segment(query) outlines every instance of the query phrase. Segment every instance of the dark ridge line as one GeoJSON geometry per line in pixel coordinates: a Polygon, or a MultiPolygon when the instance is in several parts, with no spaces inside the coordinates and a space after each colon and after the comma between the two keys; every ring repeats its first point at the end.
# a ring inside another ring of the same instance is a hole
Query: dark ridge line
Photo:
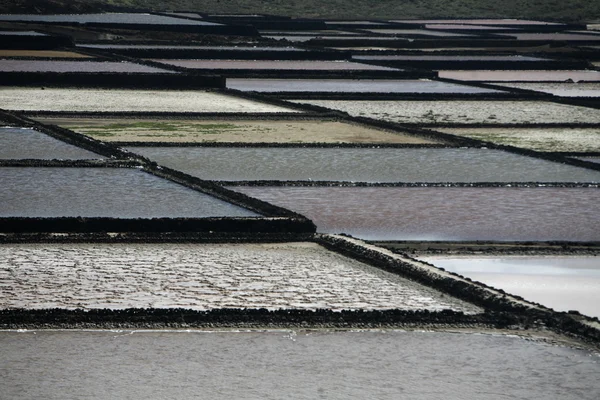
{"type": "Polygon", "coordinates": [[[594,151],[592,152],[548,152],[558,156],[562,156],[571,157],[575,156],[576,157],[600,157],[600,151],[594,151]]]}
{"type": "Polygon", "coordinates": [[[53,125],[44,124],[26,117],[16,112],[12,111],[0,110],[0,119],[10,124],[15,124],[20,127],[32,128],[38,131],[61,141],[112,159],[128,160],[136,157],[131,153],[123,151],[115,147],[90,137],[80,134],[76,132],[53,125]]]}
{"type": "Polygon", "coordinates": [[[93,88],[144,90],[152,89],[159,90],[198,90],[217,89],[225,86],[225,79],[216,75],[196,75],[161,72],[79,72],[75,71],[59,72],[45,72],[0,72],[0,85],[9,86],[34,87],[52,87],[68,89],[93,88]]]}
{"type": "Polygon", "coordinates": [[[368,243],[385,248],[399,254],[414,254],[418,257],[422,255],[465,256],[476,257],[499,256],[518,256],[522,255],[535,256],[555,255],[580,256],[595,256],[600,255],[600,242],[585,242],[553,241],[541,242],[531,241],[527,242],[521,241],[434,241],[427,242],[419,241],[396,241],[392,240],[378,241],[368,241],[368,243]]]}
{"type": "MultiPolygon", "coordinates": [[[[314,240],[327,249],[417,282],[467,302],[484,308],[486,312],[507,313],[513,316],[520,316],[539,321],[548,328],[558,333],[579,336],[596,343],[600,343],[600,329],[593,328],[575,319],[573,314],[558,312],[539,304],[526,301],[519,296],[509,295],[503,291],[447,271],[453,277],[445,277],[423,269],[411,264],[345,239],[331,235],[317,234],[314,240]],[[524,302],[525,304],[516,303],[517,301],[524,302]]],[[[406,254],[402,255],[407,259],[434,267],[434,265],[414,259],[406,254]]],[[[598,321],[598,318],[589,318],[577,313],[575,317],[590,321],[598,321]]]]}
{"type": "Polygon", "coordinates": [[[257,187],[375,187],[423,188],[423,187],[440,188],[600,188],[600,182],[360,182],[338,181],[311,181],[299,180],[291,181],[269,180],[235,181],[215,180],[214,183],[224,186],[257,187]]]}
{"type": "Polygon", "coordinates": [[[190,175],[183,172],[159,165],[153,162],[149,161],[145,166],[143,170],[148,173],[184,186],[227,202],[255,212],[266,217],[280,217],[297,219],[305,223],[310,224],[316,229],[314,223],[304,216],[292,211],[253,197],[226,188],[212,181],[204,180],[190,175]]]}
{"type": "Polygon", "coordinates": [[[213,232],[124,232],[116,233],[112,232],[56,233],[43,232],[21,233],[6,233],[0,234],[0,244],[53,243],[192,243],[203,244],[222,243],[226,244],[249,243],[279,243],[312,241],[313,233],[278,232],[274,233],[262,232],[213,232]]]}
{"type": "MultiPolygon", "coordinates": [[[[180,72],[188,72],[193,71],[198,74],[216,73],[227,78],[266,79],[372,79],[418,79],[431,78],[435,77],[435,73],[424,70],[414,70],[400,69],[396,71],[388,70],[315,70],[275,69],[233,69],[189,68],[176,66],[180,72]]],[[[157,63],[153,66],[157,67],[164,64],[157,63]]],[[[357,60],[352,62],[359,63],[357,60]]]]}
{"type": "Polygon", "coordinates": [[[145,232],[160,234],[164,232],[174,233],[189,232],[244,234],[260,233],[311,234],[316,231],[316,227],[311,221],[304,218],[281,217],[277,218],[253,217],[215,217],[193,218],[182,217],[170,218],[124,218],[102,217],[0,217],[0,232],[11,234],[68,233],[101,233],[105,232],[118,233],[145,232]]]}
{"type": "Polygon", "coordinates": [[[192,147],[231,148],[456,148],[457,146],[447,144],[425,143],[421,144],[399,143],[340,143],[318,142],[295,143],[279,142],[163,142],[155,141],[151,142],[141,141],[111,141],[110,143],[119,147],[192,147]]]}
{"type": "Polygon", "coordinates": [[[489,313],[471,315],[449,310],[444,310],[435,312],[424,310],[415,311],[395,309],[368,311],[364,310],[350,310],[334,311],[326,309],[309,310],[299,309],[287,309],[269,310],[264,308],[256,309],[215,309],[207,311],[201,311],[179,308],[159,309],[155,308],[103,309],[94,309],[90,310],[76,309],[10,309],[0,310],[0,329],[28,328],[35,329],[59,328],[64,329],[101,328],[188,328],[192,327],[217,328],[288,328],[292,327],[317,328],[372,328],[418,326],[445,327],[482,327],[507,328],[518,326],[524,329],[534,329],[541,326],[529,317],[504,313],[489,313]]]}

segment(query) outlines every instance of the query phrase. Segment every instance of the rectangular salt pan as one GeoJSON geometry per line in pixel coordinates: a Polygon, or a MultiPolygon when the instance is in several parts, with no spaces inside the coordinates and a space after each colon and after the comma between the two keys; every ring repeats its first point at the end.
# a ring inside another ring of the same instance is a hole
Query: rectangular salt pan
{"type": "Polygon", "coordinates": [[[600,190],[595,188],[390,188],[348,187],[233,187],[232,189],[303,214],[315,223],[319,232],[332,233],[346,233],[368,240],[449,240],[466,241],[487,240],[510,241],[552,240],[575,241],[600,241],[600,225],[597,220],[600,213],[600,190]]]}
{"type": "Polygon", "coordinates": [[[118,62],[76,61],[58,61],[16,60],[8,60],[4,59],[0,61],[0,72],[57,72],[61,73],[74,72],[78,72],[82,73],[89,72],[135,73],[174,73],[173,71],[127,62],[118,62]]]}
{"type": "Polygon", "coordinates": [[[550,83],[518,83],[498,82],[500,83],[490,82],[491,83],[506,87],[537,91],[539,92],[548,93],[556,96],[571,97],[600,97],[600,82],[588,83],[579,82],[577,83],[566,83],[562,82],[550,83]]]}
{"type": "Polygon", "coordinates": [[[398,100],[394,101],[332,100],[291,100],[292,102],[310,104],[346,112],[353,116],[366,117],[399,123],[438,125],[450,123],[465,124],[516,124],[547,123],[600,123],[600,110],[590,108],[538,101],[460,101],[456,100],[438,101],[410,101],[398,100]]]}
{"type": "Polygon", "coordinates": [[[307,309],[395,309],[440,311],[444,308],[476,313],[477,308],[456,299],[442,296],[434,290],[329,251],[318,245],[309,243],[255,244],[96,244],[32,245],[0,245],[0,293],[0,309],[19,307],[30,309],[47,308],[119,309],[128,308],[181,308],[203,310],[228,308],[307,309]]]}
{"type": "Polygon", "coordinates": [[[150,218],[167,217],[245,217],[258,215],[250,211],[180,185],[135,169],[119,168],[84,168],[2,167],[0,173],[0,213],[1,217],[78,217],[150,218]]]}
{"type": "Polygon", "coordinates": [[[5,109],[35,111],[92,111],[117,112],[121,111],[160,112],[210,112],[215,113],[290,112],[295,113],[300,111],[252,101],[228,95],[201,91],[147,90],[68,89],[48,88],[44,90],[36,88],[7,87],[0,89],[0,101],[5,109]]]}
{"type": "Polygon", "coordinates": [[[449,71],[443,70],[438,73],[440,78],[455,79],[465,81],[506,81],[510,82],[527,81],[554,81],[559,82],[570,81],[574,82],[585,81],[600,81],[600,72],[591,70],[577,70],[561,71],[539,70],[495,70],[459,71],[461,70],[449,71]]]}
{"type": "Polygon", "coordinates": [[[513,294],[521,296],[530,301],[536,302],[559,311],[575,310],[592,317],[600,317],[600,257],[529,257],[518,256],[502,257],[455,257],[433,256],[419,258],[435,265],[513,294]]]}
{"type": "Polygon", "coordinates": [[[436,127],[435,130],[442,132],[495,143],[497,144],[508,145],[545,152],[600,152],[600,128],[528,128],[524,127],[502,128],[489,127],[479,128],[448,128],[436,127]]]}
{"type": "Polygon", "coordinates": [[[165,25],[198,25],[205,26],[209,25],[214,26],[222,24],[208,22],[143,13],[102,13],[98,14],[58,14],[48,15],[26,14],[0,14],[0,21],[20,21],[35,22],[58,23],[74,23],[85,24],[89,23],[100,24],[142,24],[165,25]]]}
{"type": "Polygon", "coordinates": [[[441,142],[398,132],[391,132],[361,125],[328,120],[235,120],[145,119],[136,118],[110,119],[94,118],[90,119],[72,118],[34,118],[45,124],[54,124],[105,141],[140,142],[173,142],[266,143],[382,143],[415,144],[440,143],[441,142]]]}
{"type": "Polygon", "coordinates": [[[305,60],[291,61],[279,60],[275,61],[253,60],[176,60],[154,59],[154,61],[169,65],[193,69],[230,69],[273,70],[326,71],[368,70],[385,71],[397,71],[397,69],[393,68],[363,64],[345,61],[303,61],[305,60]]]}
{"type": "Polygon", "coordinates": [[[0,129],[0,159],[101,159],[105,157],[64,142],[32,129],[4,127],[0,129]]]}
{"type": "Polygon", "coordinates": [[[536,340],[536,329],[518,334],[488,334],[437,331],[426,326],[425,330],[334,330],[320,329],[309,331],[298,329],[248,331],[244,329],[223,331],[186,329],[138,330],[119,329],[109,330],[25,330],[0,332],[0,342],[3,346],[0,362],[3,367],[3,392],[6,398],[34,398],[64,399],[83,398],[190,399],[209,392],[211,400],[251,399],[394,399],[401,392],[405,398],[422,399],[534,399],[550,398],[565,400],[597,400],[597,377],[600,373],[597,352],[557,343],[555,334],[548,340],[536,340]]]}
{"type": "Polygon", "coordinates": [[[496,150],[474,149],[437,149],[309,148],[249,148],[237,147],[231,148],[179,147],[128,147],[129,151],[140,154],[160,164],[204,179],[232,181],[257,180],[290,180],[373,182],[567,182],[600,182],[600,171],[589,170],[496,150]]]}
{"type": "Polygon", "coordinates": [[[385,80],[379,79],[375,80],[367,79],[242,79],[232,78],[227,80],[227,87],[244,91],[269,92],[315,92],[379,93],[484,93],[502,93],[502,91],[491,89],[486,89],[457,84],[426,80],[385,80]]]}

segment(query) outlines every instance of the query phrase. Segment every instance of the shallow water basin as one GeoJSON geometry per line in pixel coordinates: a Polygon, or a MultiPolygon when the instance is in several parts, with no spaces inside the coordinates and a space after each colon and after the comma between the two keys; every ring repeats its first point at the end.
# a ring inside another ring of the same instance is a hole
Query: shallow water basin
{"type": "Polygon", "coordinates": [[[413,148],[409,149],[385,148],[325,148],[215,147],[153,147],[127,147],[129,151],[142,155],[160,164],[204,179],[232,181],[253,180],[290,180],[377,182],[562,182],[600,182],[600,172],[518,155],[496,150],[478,149],[447,149],[413,148]]]}
{"type": "Polygon", "coordinates": [[[101,159],[105,157],[64,142],[32,129],[25,128],[3,127],[0,130],[0,159],[101,159]]]}
{"type": "Polygon", "coordinates": [[[65,118],[34,118],[42,123],[57,125],[104,141],[139,142],[186,142],[209,143],[379,143],[402,144],[428,144],[441,142],[398,132],[390,132],[361,125],[329,120],[198,120],[172,119],[139,119],[65,118]]]}
{"type": "Polygon", "coordinates": [[[559,311],[575,310],[592,317],[600,317],[600,257],[551,256],[529,257],[517,256],[489,257],[459,257],[437,256],[423,256],[419,259],[494,287],[502,289],[509,293],[521,296],[527,300],[536,302],[559,311]]]}
{"type": "Polygon", "coordinates": [[[0,217],[105,217],[128,218],[179,217],[256,216],[255,213],[188,188],[135,169],[119,168],[87,168],[3,167],[0,171],[0,185],[3,189],[0,193],[0,217]]]}
{"type": "Polygon", "coordinates": [[[5,109],[35,111],[93,111],[117,112],[121,111],[160,112],[215,112],[224,113],[247,112],[280,112],[295,113],[299,111],[222,94],[202,91],[146,90],[70,89],[47,88],[43,90],[38,88],[12,87],[5,87],[0,89],[0,101],[5,109]]]}
{"type": "Polygon", "coordinates": [[[346,233],[369,240],[451,240],[546,241],[554,240],[575,241],[600,241],[600,225],[597,220],[600,213],[600,191],[596,188],[478,188],[324,187],[243,187],[239,186],[232,189],[303,214],[315,223],[319,232],[332,233],[346,233]]]}
{"type": "Polygon", "coordinates": [[[226,83],[227,87],[244,91],[271,92],[322,92],[377,93],[502,93],[498,90],[486,89],[436,81],[424,80],[395,80],[379,79],[375,80],[365,79],[247,79],[229,78],[226,83]]]}

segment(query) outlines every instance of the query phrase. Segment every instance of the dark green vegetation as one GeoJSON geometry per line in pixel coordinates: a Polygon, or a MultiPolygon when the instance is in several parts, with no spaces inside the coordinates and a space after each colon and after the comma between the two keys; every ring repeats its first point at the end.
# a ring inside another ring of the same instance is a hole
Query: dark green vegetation
{"type": "Polygon", "coordinates": [[[32,13],[114,11],[127,9],[184,10],[211,13],[257,13],[303,17],[336,18],[377,18],[381,19],[400,18],[522,18],[577,22],[600,20],[600,2],[585,0],[507,0],[500,2],[492,0],[371,0],[331,0],[327,1],[313,0],[294,1],[274,0],[229,0],[225,1],[207,0],[0,0],[0,11],[13,13],[22,12],[32,13]]]}

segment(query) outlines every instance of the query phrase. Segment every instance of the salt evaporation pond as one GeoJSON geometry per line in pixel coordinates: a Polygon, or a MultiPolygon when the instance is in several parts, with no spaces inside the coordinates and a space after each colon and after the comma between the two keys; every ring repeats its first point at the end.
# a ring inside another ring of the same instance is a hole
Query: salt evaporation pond
{"type": "MultiPolygon", "coordinates": [[[[510,83],[500,82],[499,85],[506,87],[530,90],[552,94],[557,96],[570,97],[600,97],[600,82],[588,83],[579,82],[577,83],[555,82],[551,83],[510,83]]],[[[492,84],[497,84],[494,82],[488,82],[492,84]]]]}
{"type": "Polygon", "coordinates": [[[0,159],[101,159],[105,157],[64,142],[32,129],[26,128],[2,127],[0,130],[0,159]]]}
{"type": "Polygon", "coordinates": [[[48,58],[91,58],[91,56],[73,52],[69,51],[43,50],[24,50],[4,49],[0,49],[0,57],[25,57],[48,58]]]}
{"type": "Polygon", "coordinates": [[[419,400],[440,399],[456,400],[481,398],[496,400],[509,398],[583,400],[596,400],[600,395],[600,387],[597,377],[600,373],[600,357],[596,353],[508,335],[401,331],[308,332],[304,331],[229,332],[218,331],[37,331],[0,331],[0,373],[6,398],[37,398],[54,399],[77,398],[112,399],[116,398],[173,399],[191,399],[205,392],[215,399],[249,398],[256,399],[347,399],[351,398],[396,399],[403,397],[419,400]]]}
{"type": "Polygon", "coordinates": [[[333,310],[354,309],[395,309],[439,311],[449,309],[470,313],[482,312],[479,308],[388,272],[383,271],[330,251],[313,243],[246,244],[60,244],[46,245],[32,244],[0,245],[0,309],[15,308],[37,309],[44,308],[88,309],[163,308],[181,308],[203,310],[228,308],[307,309],[329,309],[333,310]]]}
{"type": "Polygon", "coordinates": [[[294,47],[276,47],[254,46],[211,46],[189,45],[154,45],[132,44],[97,44],[85,43],[83,44],[78,44],[77,47],[99,49],[127,49],[132,50],[137,49],[160,50],[212,50],[231,51],[229,50],[254,52],[259,51],[274,51],[278,52],[282,51],[297,52],[304,52],[307,50],[294,47]]]}
{"type": "Polygon", "coordinates": [[[129,151],[140,154],[160,164],[204,179],[232,181],[251,180],[291,180],[379,182],[600,182],[600,172],[495,150],[481,149],[441,149],[419,148],[404,149],[390,148],[324,148],[216,147],[153,147],[127,147],[129,151]]]}
{"type": "Polygon", "coordinates": [[[300,60],[210,60],[152,59],[152,61],[159,62],[164,64],[193,69],[211,69],[274,70],[290,70],[313,71],[346,71],[350,70],[363,71],[371,70],[388,71],[398,71],[398,69],[394,68],[364,64],[346,61],[322,61],[300,60]]]}
{"type": "Polygon", "coordinates": [[[471,24],[480,25],[505,26],[514,26],[520,27],[524,25],[551,25],[560,26],[564,24],[551,22],[519,19],[408,19],[404,20],[392,20],[389,22],[398,23],[433,24],[471,24]]]}
{"type": "Polygon", "coordinates": [[[386,131],[362,125],[330,120],[239,120],[176,119],[80,118],[37,118],[33,118],[43,123],[57,125],[105,141],[138,142],[157,142],[238,143],[377,143],[404,144],[429,144],[442,142],[402,133],[386,131]]]}
{"type": "Polygon", "coordinates": [[[298,212],[312,220],[320,233],[346,233],[369,240],[448,240],[467,241],[472,240],[527,241],[535,240],[600,241],[600,225],[597,220],[600,213],[600,191],[596,188],[454,188],[348,187],[232,187],[232,189],[298,212]]]}
{"type": "Polygon", "coordinates": [[[553,127],[543,128],[524,128],[519,127],[505,128],[484,127],[482,128],[452,128],[436,127],[434,130],[442,132],[495,143],[497,144],[508,145],[545,152],[600,152],[600,128],[557,128],[553,127]]]}
{"type": "Polygon", "coordinates": [[[226,84],[228,88],[246,91],[269,92],[337,92],[380,93],[468,93],[472,94],[489,93],[502,93],[502,91],[428,80],[385,80],[379,79],[375,80],[365,79],[244,79],[232,78],[227,80],[226,84]]]}
{"type": "Polygon", "coordinates": [[[575,157],[578,159],[589,162],[600,163],[600,157],[575,157]]]}
{"type": "Polygon", "coordinates": [[[437,72],[440,78],[454,79],[464,81],[481,81],[485,82],[498,81],[516,82],[525,81],[551,81],[562,82],[570,80],[575,82],[582,81],[600,81],[600,71],[588,70],[488,70],[442,70],[437,72]]]}
{"type": "Polygon", "coordinates": [[[521,296],[527,300],[536,302],[559,311],[576,310],[586,315],[600,318],[600,257],[559,257],[555,256],[527,257],[517,256],[485,257],[424,256],[419,259],[494,287],[504,290],[509,293],[521,296]]]}
{"type": "Polygon", "coordinates": [[[513,32],[502,34],[504,35],[516,38],[517,40],[524,41],[538,41],[536,40],[545,41],[591,41],[600,42],[600,35],[594,34],[563,33],[530,33],[526,32],[512,33],[513,32]]]}
{"type": "Polygon", "coordinates": [[[59,61],[45,60],[41,61],[35,60],[14,60],[0,59],[0,72],[57,72],[61,73],[76,72],[100,72],[123,73],[175,73],[175,72],[167,70],[129,62],[93,61],[59,61]]]}
{"type": "Polygon", "coordinates": [[[373,33],[389,35],[409,36],[450,37],[473,37],[473,35],[461,33],[441,32],[422,29],[368,29],[366,30],[373,33]]]}
{"type": "Polygon", "coordinates": [[[425,101],[383,100],[377,101],[341,100],[291,100],[295,103],[310,104],[346,112],[353,116],[363,116],[398,123],[425,124],[432,125],[449,123],[470,124],[505,124],[558,123],[600,123],[600,110],[590,108],[539,101],[476,101],[460,100],[425,101]]]}
{"type": "Polygon", "coordinates": [[[258,214],[136,169],[118,168],[61,168],[31,167],[3,167],[0,172],[0,217],[109,217],[132,218],[177,217],[255,216],[258,214]]]}
{"type": "Polygon", "coordinates": [[[518,55],[508,56],[502,56],[496,55],[488,56],[476,55],[478,56],[458,55],[395,55],[353,55],[352,58],[356,60],[372,60],[395,61],[487,61],[510,62],[522,62],[526,61],[530,62],[549,61],[549,59],[534,57],[530,57],[518,55]]]}
{"type": "Polygon", "coordinates": [[[0,101],[5,109],[33,111],[65,111],[74,112],[78,111],[105,112],[133,111],[148,112],[208,112],[231,113],[271,112],[276,113],[286,112],[296,113],[300,111],[253,101],[222,94],[202,91],[148,90],[87,89],[34,88],[16,87],[5,87],[0,89],[0,101]]]}
{"type": "Polygon", "coordinates": [[[21,21],[32,22],[55,23],[102,24],[134,24],[169,25],[194,25],[205,26],[209,25],[214,26],[222,24],[203,21],[193,20],[182,18],[178,18],[161,15],[146,13],[91,13],[89,14],[51,14],[47,15],[25,14],[0,14],[0,21],[21,21]]]}

